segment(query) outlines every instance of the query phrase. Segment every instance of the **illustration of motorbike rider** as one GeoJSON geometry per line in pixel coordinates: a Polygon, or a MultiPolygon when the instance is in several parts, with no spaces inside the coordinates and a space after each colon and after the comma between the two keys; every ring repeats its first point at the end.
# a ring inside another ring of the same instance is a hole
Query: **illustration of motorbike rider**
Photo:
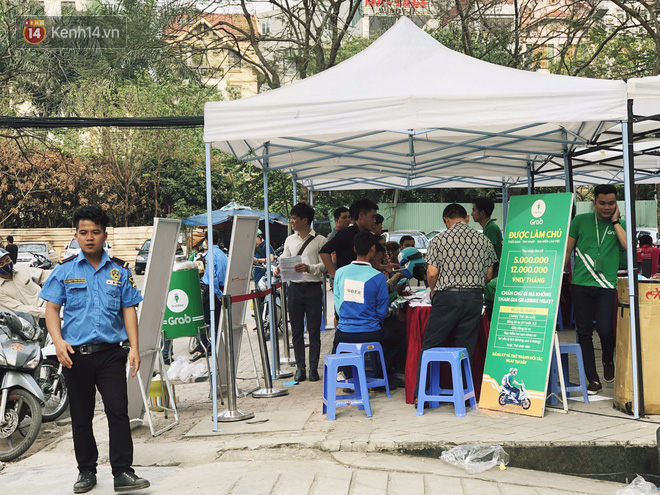
{"type": "Polygon", "coordinates": [[[522,386],[515,378],[518,372],[517,368],[510,368],[509,373],[505,374],[502,380],[502,385],[505,390],[514,397],[515,401],[519,400],[521,390],[514,385],[522,386]]]}

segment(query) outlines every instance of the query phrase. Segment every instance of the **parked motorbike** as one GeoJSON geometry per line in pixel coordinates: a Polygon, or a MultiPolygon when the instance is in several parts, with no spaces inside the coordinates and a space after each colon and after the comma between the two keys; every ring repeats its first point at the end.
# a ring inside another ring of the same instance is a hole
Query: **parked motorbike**
{"type": "Polygon", "coordinates": [[[45,404],[42,413],[42,420],[45,422],[53,421],[59,418],[66,410],[69,404],[69,399],[62,364],[58,361],[55,347],[49,335],[47,334],[45,343],[41,350],[43,361],[38,374],[37,381],[44,395],[44,400],[45,404]]]}
{"type": "Polygon", "coordinates": [[[44,396],[35,378],[42,360],[39,341],[42,330],[12,313],[0,312],[0,389],[1,393],[0,408],[0,461],[8,461],[16,458],[26,452],[36,439],[42,423],[42,407],[44,403],[44,396]]]}
{"type": "Polygon", "coordinates": [[[52,261],[40,254],[35,252],[36,253],[31,253],[33,258],[29,266],[33,268],[37,268],[41,269],[48,270],[52,269],[53,265],[52,261]]]}
{"type": "Polygon", "coordinates": [[[520,405],[525,411],[531,407],[531,401],[529,397],[523,382],[520,385],[520,391],[517,399],[512,391],[503,388],[500,393],[498,400],[500,405],[503,406],[507,404],[520,405]]]}
{"type": "MultiPolygon", "coordinates": [[[[282,303],[279,290],[275,292],[275,310],[274,317],[275,325],[280,336],[283,335],[282,303]]],[[[266,296],[266,302],[263,306],[262,311],[262,318],[266,341],[270,340],[270,320],[269,315],[271,303],[271,298],[266,296]]],[[[281,278],[279,275],[275,276],[276,261],[271,264],[271,281],[273,286],[280,282],[281,278]]],[[[267,277],[263,276],[256,285],[259,291],[267,291],[267,277]]],[[[253,264],[255,268],[260,267],[266,270],[266,265],[260,264],[253,264]]]]}

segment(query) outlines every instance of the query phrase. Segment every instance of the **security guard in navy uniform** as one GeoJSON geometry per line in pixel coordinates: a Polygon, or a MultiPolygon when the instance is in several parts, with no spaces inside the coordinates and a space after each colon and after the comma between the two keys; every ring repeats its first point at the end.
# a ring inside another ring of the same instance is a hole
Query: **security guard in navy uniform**
{"type": "Polygon", "coordinates": [[[109,456],[116,492],[132,491],[149,487],[150,483],[136,475],[131,467],[133,460],[133,446],[129,422],[126,369],[127,353],[121,342],[129,340],[128,358],[131,368],[131,376],[135,376],[140,366],[136,307],[143,299],[133,280],[128,264],[116,258],[110,258],[102,248],[107,235],[108,216],[99,206],[85,206],[74,212],[73,221],[76,230],[75,237],[81,248],[80,254],[63,260],[48,278],[39,296],[47,301],[46,318],[47,327],[56,348],[58,360],[63,366],[69,394],[74,446],[79,475],[73,488],[75,493],[88,493],[96,484],[96,471],[98,451],[92,429],[96,388],[102,396],[110,434],[109,456]],[[62,326],[59,314],[64,305],[62,326]]]}

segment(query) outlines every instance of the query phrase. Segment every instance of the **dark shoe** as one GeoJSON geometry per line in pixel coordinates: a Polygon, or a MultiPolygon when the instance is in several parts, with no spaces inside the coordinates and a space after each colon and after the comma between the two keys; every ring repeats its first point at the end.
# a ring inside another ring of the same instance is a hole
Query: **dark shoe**
{"type": "Polygon", "coordinates": [[[309,376],[309,381],[314,382],[321,380],[317,369],[310,369],[309,376]]]}
{"type": "Polygon", "coordinates": [[[615,370],[614,363],[603,363],[604,373],[604,381],[608,383],[612,383],[614,380],[615,374],[615,370]]]}
{"type": "Polygon", "coordinates": [[[390,389],[405,388],[405,382],[402,380],[396,377],[391,377],[388,381],[390,389]]]}
{"type": "Polygon", "coordinates": [[[77,480],[73,487],[73,493],[85,493],[90,491],[97,483],[96,474],[90,471],[84,471],[79,473],[77,480]]]}
{"type": "Polygon", "coordinates": [[[302,382],[306,380],[306,373],[305,369],[297,369],[294,379],[297,382],[302,382]]]}
{"type": "Polygon", "coordinates": [[[190,363],[193,363],[204,357],[205,355],[204,353],[200,351],[196,351],[191,357],[189,360],[190,363]]]}
{"type": "Polygon", "coordinates": [[[150,482],[137,476],[135,473],[127,471],[119,475],[114,478],[114,492],[126,492],[148,488],[150,486],[150,482]]]}
{"type": "Polygon", "coordinates": [[[590,382],[587,388],[587,391],[588,395],[594,395],[602,391],[602,384],[599,382],[593,381],[591,382],[590,382]]]}

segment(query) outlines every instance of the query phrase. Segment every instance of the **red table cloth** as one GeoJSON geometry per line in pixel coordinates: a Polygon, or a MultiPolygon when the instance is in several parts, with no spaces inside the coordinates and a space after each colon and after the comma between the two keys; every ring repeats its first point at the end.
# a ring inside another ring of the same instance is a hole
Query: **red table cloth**
{"type": "MultiPolygon", "coordinates": [[[[430,306],[408,306],[406,310],[406,326],[407,352],[405,370],[405,392],[407,404],[413,404],[417,375],[417,369],[425,331],[431,308],[430,306]]],[[[484,312],[480,323],[479,334],[471,364],[475,391],[477,400],[479,400],[490,326],[488,318],[484,312]]],[[[454,345],[453,336],[449,336],[445,345],[449,347],[454,345]]],[[[451,388],[451,379],[445,387],[451,388]]]]}

